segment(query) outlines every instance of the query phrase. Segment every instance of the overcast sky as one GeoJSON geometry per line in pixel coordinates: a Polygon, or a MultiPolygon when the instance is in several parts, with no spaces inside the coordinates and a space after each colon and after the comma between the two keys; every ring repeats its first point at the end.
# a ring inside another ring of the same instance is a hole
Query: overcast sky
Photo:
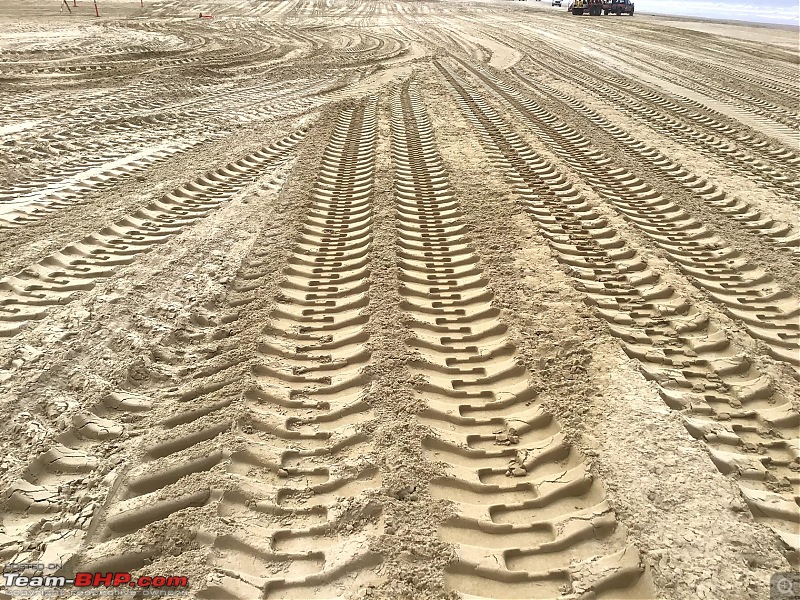
{"type": "Polygon", "coordinates": [[[797,25],[800,11],[797,0],[732,0],[728,2],[712,0],[636,0],[636,11],[725,19],[731,19],[758,22],[765,22],[797,25]]]}

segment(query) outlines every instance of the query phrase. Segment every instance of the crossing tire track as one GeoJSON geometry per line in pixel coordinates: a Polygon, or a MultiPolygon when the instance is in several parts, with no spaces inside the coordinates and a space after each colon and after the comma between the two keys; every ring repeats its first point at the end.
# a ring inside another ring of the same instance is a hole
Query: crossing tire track
{"type": "Polygon", "coordinates": [[[71,559],[83,541],[90,522],[103,500],[87,482],[95,486],[114,465],[108,458],[127,435],[138,435],[143,431],[135,425],[141,414],[150,411],[153,403],[145,396],[123,391],[108,394],[95,404],[72,414],[65,430],[50,441],[48,445],[31,460],[20,477],[6,488],[3,495],[4,511],[5,557],[9,562],[35,564],[64,563],[71,559]],[[32,544],[30,536],[36,537],[37,541],[32,544]]]}
{"type": "MultiPolygon", "coordinates": [[[[690,119],[686,115],[690,109],[678,107],[674,113],[670,109],[671,103],[650,91],[637,92],[628,84],[606,83],[606,79],[600,81],[588,71],[574,66],[566,66],[553,74],[583,89],[591,81],[591,91],[615,106],[624,107],[625,112],[659,133],[667,135],[690,147],[696,148],[714,158],[729,168],[733,168],[784,198],[795,202],[800,186],[797,176],[800,157],[794,152],[744,133],[734,134],[729,128],[709,118],[690,119]],[[702,131],[697,126],[715,124],[710,133],[702,131]],[[764,161],[751,154],[758,151],[764,161]],[[736,144],[744,146],[747,150],[739,149],[736,144]],[[728,142],[722,136],[728,137],[733,143],[728,142]]],[[[525,75],[525,71],[516,68],[511,71],[525,75]]]]}
{"type": "MultiPolygon", "coordinates": [[[[689,71],[682,71],[672,74],[669,79],[681,85],[691,84],[692,88],[702,90],[703,94],[709,97],[760,115],[767,120],[762,123],[771,130],[777,129],[775,125],[776,122],[788,127],[789,132],[796,132],[800,127],[800,117],[796,109],[788,109],[764,99],[729,87],[716,81],[710,84],[707,77],[710,73],[696,68],[700,64],[689,61],[683,67],[689,71]],[[692,77],[693,73],[702,73],[704,77],[692,77]]],[[[786,105],[792,107],[791,103],[786,105]]]]}
{"type": "MultiPolygon", "coordinates": [[[[666,113],[677,114],[678,118],[712,132],[711,135],[719,135],[745,145],[755,154],[770,162],[779,164],[795,173],[800,162],[800,157],[796,151],[773,143],[764,138],[744,129],[738,122],[727,123],[728,119],[707,106],[676,94],[671,94],[672,98],[624,78],[612,76],[606,79],[610,84],[634,97],[657,106],[666,113]]],[[[754,161],[751,167],[761,168],[754,161]]],[[[738,161],[739,157],[729,156],[738,161]]],[[[747,157],[742,156],[747,163],[747,157]]]]}
{"type": "MultiPolygon", "coordinates": [[[[44,139],[49,140],[48,152],[36,152],[36,162],[48,160],[48,167],[40,168],[34,163],[35,174],[17,179],[0,193],[0,230],[16,228],[41,219],[52,212],[84,200],[88,193],[112,187],[130,175],[195,147],[201,143],[228,135],[232,126],[239,127],[245,123],[270,120],[279,114],[285,117],[312,109],[327,101],[325,94],[335,88],[336,78],[303,82],[288,88],[284,85],[262,85],[244,90],[221,92],[218,99],[212,93],[206,100],[209,106],[188,107],[179,110],[123,119],[99,120],[95,117],[75,116],[73,129],[58,129],[41,135],[37,143],[44,139]],[[182,123],[182,135],[167,145],[163,143],[164,133],[182,123]],[[73,158],[67,162],[55,160],[52,153],[66,150],[73,158]]],[[[17,158],[28,150],[18,141],[16,148],[17,158]]]]}
{"type": "Polygon", "coordinates": [[[415,392],[428,407],[417,418],[436,433],[422,441],[429,459],[445,463],[447,475],[431,482],[432,497],[454,500],[458,515],[439,526],[439,538],[456,546],[459,560],[447,569],[445,586],[465,598],[533,598],[592,593],[614,595],[623,590],[649,588],[636,548],[625,543],[625,535],[604,497],[603,484],[590,474],[584,457],[564,439],[557,422],[538,405],[525,368],[521,366],[503,324],[462,221],[459,203],[452,193],[417,86],[411,84],[392,99],[392,153],[396,168],[395,192],[398,224],[398,250],[403,308],[410,316],[407,325],[415,334],[408,345],[423,357],[410,364],[413,374],[426,380],[415,392]]]}
{"type": "Polygon", "coordinates": [[[445,65],[438,64],[463,111],[475,127],[490,159],[503,173],[563,267],[598,315],[608,323],[610,332],[621,341],[626,354],[640,362],[643,376],[659,385],[659,393],[669,407],[683,412],[688,432],[706,443],[712,460],[720,471],[735,478],[754,517],[772,527],[796,560],[800,549],[797,527],[800,522],[800,441],[797,434],[800,417],[790,398],[783,396],[773,382],[733,347],[727,335],[686,298],[680,296],[650,268],[637,250],[626,243],[557,170],[515,134],[476,91],[445,65]]]}
{"type": "MultiPolygon", "coordinates": [[[[688,59],[683,55],[679,58],[681,66],[680,76],[683,82],[690,81],[707,89],[714,94],[725,93],[732,97],[745,101],[748,108],[767,109],[766,116],[776,118],[775,111],[779,112],[786,117],[791,117],[796,126],[798,113],[793,98],[796,92],[791,87],[782,85],[776,82],[759,81],[752,77],[744,76],[727,69],[723,66],[718,64],[712,65],[695,60],[688,59]],[[693,74],[701,74],[707,78],[704,80],[686,75],[684,71],[693,74]],[[752,93],[727,87],[731,83],[739,86],[752,93]],[[757,97],[750,94],[757,94],[757,97]]],[[[671,52],[670,57],[674,60],[679,57],[671,52]]],[[[665,64],[662,59],[659,64],[670,66],[669,60],[665,64]]]]}
{"type": "Polygon", "coordinates": [[[0,556],[32,575],[71,577],[78,571],[187,576],[188,595],[199,600],[489,600],[665,598],[768,596],[773,574],[800,566],[800,309],[790,272],[800,258],[800,236],[791,211],[800,190],[800,152],[791,141],[800,121],[792,85],[798,61],[786,30],[642,19],[578,19],[520,4],[372,3],[355,0],[216,0],[199,8],[182,0],[102,3],[96,20],[91,1],[63,11],[24,0],[0,27],[0,87],[0,246],[8,247],[0,285],[0,419],[0,556]]]}
{"type": "Polygon", "coordinates": [[[656,149],[636,139],[624,130],[584,104],[577,98],[540,81],[535,81],[528,76],[518,75],[528,87],[537,88],[559,99],[573,110],[577,109],[588,119],[649,165],[670,180],[679,184],[691,194],[747,228],[764,237],[769,243],[797,254],[800,253],[800,233],[790,225],[772,218],[738,197],[731,197],[725,192],[701,177],[693,173],[680,164],[668,158],[656,149]]]}
{"type": "MultiPolygon", "coordinates": [[[[764,92],[769,87],[763,84],[756,87],[744,79],[734,80],[723,75],[719,65],[711,67],[706,63],[690,58],[683,52],[674,52],[662,45],[658,51],[653,51],[651,42],[626,40],[626,47],[634,52],[640,52],[647,57],[647,65],[650,71],[658,74],[660,78],[694,90],[701,90],[704,95],[710,98],[738,106],[766,117],[766,121],[760,120],[764,129],[764,134],[769,135],[768,130],[782,134],[790,134],[790,130],[775,127],[775,121],[783,122],[792,129],[797,130],[797,111],[794,101],[785,96],[782,101],[788,109],[767,100],[775,95],[764,92]],[[727,86],[732,83],[740,87],[737,91],[727,86]]],[[[680,103],[691,105],[701,111],[709,111],[709,107],[679,95],[680,103]]],[[[710,114],[722,121],[730,121],[727,117],[713,110],[710,114]]],[[[685,43],[685,39],[675,36],[671,41],[677,45],[685,43]]],[[[662,44],[666,38],[662,37],[656,42],[662,44]]]]}
{"type": "Polygon", "coordinates": [[[359,41],[355,44],[351,44],[339,49],[335,52],[336,58],[350,64],[372,63],[377,60],[387,60],[408,52],[409,45],[389,36],[379,37],[358,32],[357,36],[359,41]]]}
{"type": "Polygon", "coordinates": [[[76,292],[92,289],[98,279],[112,275],[116,266],[130,264],[141,254],[164,242],[206,216],[288,156],[293,147],[304,138],[307,130],[300,130],[263,149],[226,165],[172,191],[159,200],[152,202],[117,222],[74,243],[9,277],[0,280],[0,337],[14,336],[31,322],[44,318],[49,308],[70,302],[76,292]]]}
{"type": "MultiPolygon", "coordinates": [[[[369,290],[376,127],[375,100],[342,111],[324,153],[308,211],[285,268],[276,299],[251,358],[237,353],[237,336],[227,340],[228,355],[215,356],[194,370],[188,383],[173,392],[174,414],[162,421],[158,439],[143,448],[143,463],[128,471],[93,531],[97,545],[83,558],[87,569],[104,568],[120,560],[135,561],[129,568],[141,568],[145,556],[122,556],[131,538],[143,528],[191,508],[201,513],[194,532],[198,544],[207,549],[206,561],[212,572],[196,595],[200,598],[334,598],[381,561],[368,547],[382,510],[371,497],[381,485],[377,468],[369,462],[371,409],[365,401],[371,383],[364,370],[371,362],[364,310],[369,290]],[[221,527],[209,527],[208,517],[222,522],[221,527]],[[360,527],[351,526],[357,516],[360,527]]],[[[230,307],[236,313],[218,321],[226,331],[233,321],[243,318],[258,299],[261,265],[257,253],[247,262],[233,288],[238,292],[230,307]]]]}
{"type": "Polygon", "coordinates": [[[52,212],[75,204],[84,200],[87,194],[110,188],[125,179],[156,164],[188,151],[201,142],[174,142],[168,147],[135,153],[129,156],[124,153],[110,156],[107,154],[89,161],[70,165],[69,169],[76,174],[62,179],[57,176],[50,178],[46,182],[40,177],[37,182],[27,181],[0,194],[0,212],[0,227],[0,231],[14,229],[42,219],[52,212]],[[96,161],[107,161],[99,172],[86,175],[94,167],[91,163],[96,161]]]}
{"type": "Polygon", "coordinates": [[[800,363],[800,300],[781,289],[770,275],[752,263],[682,209],[598,150],[578,132],[564,123],[509,84],[500,80],[482,68],[476,68],[459,61],[493,90],[518,114],[524,119],[543,141],[557,152],[598,194],[658,245],[694,284],[707,292],[734,319],[743,323],[751,336],[764,342],[771,357],[798,367],[800,363]]]}

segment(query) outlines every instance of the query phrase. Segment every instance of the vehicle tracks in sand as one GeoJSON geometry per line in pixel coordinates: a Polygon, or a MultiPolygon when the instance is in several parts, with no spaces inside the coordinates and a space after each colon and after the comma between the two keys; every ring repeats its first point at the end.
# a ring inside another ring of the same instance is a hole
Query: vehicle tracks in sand
{"type": "Polygon", "coordinates": [[[728,168],[733,168],[784,198],[795,202],[800,186],[797,177],[800,158],[796,151],[777,145],[762,136],[758,137],[749,132],[736,129],[714,117],[696,112],[696,102],[687,108],[678,104],[665,95],[637,85],[610,74],[601,80],[592,71],[573,65],[560,65],[558,70],[540,61],[535,61],[537,65],[552,73],[554,77],[568,82],[579,89],[584,89],[617,107],[659,133],[667,135],[690,147],[694,147],[714,158],[728,168]]]}
{"type": "Polygon", "coordinates": [[[284,84],[260,85],[222,94],[208,106],[198,106],[172,111],[131,118],[105,121],[90,117],[76,117],[75,122],[95,123],[78,129],[74,136],[67,130],[52,131],[42,136],[57,145],[68,143],[72,159],[66,162],[56,162],[54,156],[50,156],[51,164],[44,168],[36,168],[35,174],[16,181],[0,194],[0,231],[14,229],[46,217],[50,213],[86,200],[88,194],[110,188],[136,173],[188,151],[202,143],[221,139],[247,123],[271,120],[277,116],[286,117],[310,110],[328,101],[327,94],[338,89],[335,78],[326,78],[320,81],[301,81],[290,87],[284,84]],[[165,145],[163,136],[181,126],[181,134],[165,145]]]}
{"type": "MultiPolygon", "coordinates": [[[[777,139],[790,140],[797,137],[797,132],[800,127],[800,116],[796,109],[787,108],[760,97],[732,88],[706,77],[707,73],[719,74],[703,69],[702,65],[681,59],[682,68],[679,72],[669,68],[668,63],[659,62],[658,69],[660,76],[673,84],[685,87],[689,85],[691,89],[699,91],[705,96],[713,100],[734,107],[742,112],[745,119],[751,118],[756,121],[755,125],[766,134],[777,139]],[[750,116],[746,113],[755,113],[762,118],[750,116]]],[[[792,107],[787,102],[785,106],[792,107]]]]}
{"type": "Polygon", "coordinates": [[[425,378],[414,393],[426,407],[416,418],[433,432],[422,441],[427,459],[445,464],[446,474],[430,483],[431,496],[455,502],[457,514],[438,527],[440,540],[456,545],[458,560],[446,568],[445,587],[465,598],[514,598],[575,597],[592,592],[599,598],[618,598],[635,593],[651,594],[648,574],[643,576],[638,551],[626,543],[625,533],[605,499],[602,483],[590,474],[584,457],[565,440],[555,419],[543,411],[509,339],[465,227],[458,199],[454,196],[434,140],[433,131],[415,85],[407,85],[392,98],[392,154],[396,170],[395,191],[402,309],[410,316],[406,324],[414,335],[407,344],[420,358],[408,364],[415,378],[425,378]]]}
{"type": "MultiPolygon", "coordinates": [[[[665,36],[657,36],[653,39],[627,39],[623,41],[610,30],[610,38],[631,54],[641,55],[643,59],[641,66],[645,72],[656,77],[667,88],[671,87],[682,103],[693,106],[700,111],[711,110],[716,118],[727,121],[734,127],[738,125],[731,120],[731,108],[743,123],[764,135],[781,140],[790,147],[797,145],[791,141],[796,138],[799,123],[796,103],[773,88],[768,92],[769,86],[765,84],[757,87],[742,79],[731,81],[722,74],[721,65],[712,66],[696,59],[696,54],[674,49],[685,47],[687,40],[679,36],[670,40],[665,36]],[[693,97],[698,92],[708,101],[699,103],[693,97]],[[733,82],[739,89],[728,87],[733,82]],[[757,113],[760,117],[748,113],[757,113]]],[[[604,43],[595,41],[595,48],[600,49],[604,43]]],[[[764,67],[764,71],[770,71],[770,67],[764,67]]]]}
{"type": "MultiPolygon", "coordinates": [[[[69,166],[74,169],[77,156],[87,153],[118,150],[121,145],[128,151],[132,145],[163,143],[165,135],[179,129],[181,137],[186,137],[190,132],[196,135],[207,134],[209,130],[262,118],[263,104],[270,102],[284,102],[293,96],[300,97],[313,96],[317,86],[323,87],[331,81],[298,81],[270,83],[259,82],[254,85],[239,85],[236,89],[224,88],[207,91],[201,96],[168,104],[148,99],[138,104],[127,103],[124,92],[116,95],[117,104],[99,106],[90,111],[77,109],[65,115],[40,119],[35,130],[4,137],[9,145],[1,160],[6,164],[25,162],[37,166],[40,161],[45,161],[50,165],[65,155],[69,158],[69,166]]],[[[164,85],[161,89],[147,91],[153,93],[168,94],[171,90],[164,85]]],[[[20,119],[24,112],[14,111],[20,119]]],[[[38,169],[39,178],[43,169],[38,169]]]]}
{"type": "Polygon", "coordinates": [[[89,235],[11,276],[0,280],[0,337],[13,336],[26,327],[29,323],[43,318],[50,308],[70,302],[76,292],[92,289],[98,279],[111,275],[117,266],[130,264],[140,255],[206,217],[250,183],[266,174],[279,163],[306,134],[306,130],[300,130],[258,151],[210,172],[203,176],[170,192],[159,200],[151,202],[117,222],[89,235]]]}
{"type": "MultiPolygon", "coordinates": [[[[780,127],[773,121],[770,126],[739,111],[734,111],[709,97],[696,94],[689,81],[681,80],[684,85],[669,83],[669,69],[665,72],[656,66],[662,57],[658,56],[652,61],[642,58],[645,64],[624,68],[621,62],[616,64],[618,70],[599,63],[590,69],[571,61],[560,64],[558,70],[553,69],[554,73],[570,71],[578,76],[578,81],[584,84],[592,81],[591,91],[597,86],[606,88],[611,87],[656,110],[683,123],[683,127],[698,133],[699,137],[734,159],[743,158],[754,163],[750,165],[765,173],[769,170],[764,164],[756,164],[755,158],[777,167],[772,174],[779,178],[782,171],[781,166],[796,169],[799,159],[790,129],[780,127]],[[738,150],[726,142],[725,138],[741,146],[738,150]]],[[[556,27],[561,30],[567,41],[560,40],[558,44],[563,50],[576,42],[568,40],[576,32],[556,27]]],[[[527,38],[523,43],[534,51],[530,56],[534,61],[543,50],[541,45],[532,46],[527,38]]],[[[647,56],[653,53],[649,48],[643,52],[635,43],[633,52],[647,56]]],[[[602,52],[604,47],[594,41],[594,50],[602,52]]],[[[544,42],[555,52],[555,44],[544,42]]],[[[552,69],[552,64],[541,62],[543,66],[552,69]]],[[[715,72],[711,71],[708,78],[713,79],[715,72]]],[[[534,32],[537,37],[542,34],[534,32]]],[[[623,46],[630,44],[622,42],[623,46]]]]}
{"type": "MultiPolygon", "coordinates": [[[[278,287],[279,293],[266,325],[256,324],[260,332],[253,356],[242,356],[236,334],[225,342],[230,356],[216,356],[194,370],[190,383],[173,393],[173,415],[160,422],[161,433],[143,449],[143,461],[126,474],[91,532],[95,546],[82,557],[87,568],[105,568],[124,560],[128,568],[141,568],[158,550],[143,556],[124,552],[138,532],[190,507],[199,512],[192,528],[211,572],[196,594],[200,598],[339,598],[339,586],[367,576],[381,558],[369,550],[369,538],[380,517],[380,506],[368,496],[381,485],[378,470],[369,462],[371,408],[364,400],[371,383],[364,371],[371,361],[364,308],[368,302],[376,128],[374,99],[342,111],[324,153],[308,211],[278,287]]],[[[234,286],[236,293],[227,309],[237,312],[220,319],[211,339],[226,339],[225,331],[259,299],[259,279],[265,270],[257,252],[248,259],[234,286]]]]}
{"type": "Polygon", "coordinates": [[[437,63],[465,115],[474,126],[491,161],[502,172],[579,291],[586,295],[586,301],[607,324],[612,334],[621,340],[624,351],[639,362],[644,376],[659,385],[659,393],[670,408],[684,412],[687,431],[706,443],[712,460],[720,471],[735,478],[754,517],[770,525],[786,545],[788,561],[796,563],[800,557],[800,536],[796,535],[800,516],[800,447],[797,434],[800,416],[791,401],[775,384],[734,348],[726,334],[688,300],[680,296],[649,267],[637,250],[626,243],[556,169],[528,146],[467,82],[445,64],[437,63]]]}
{"type": "MultiPolygon", "coordinates": [[[[741,167],[758,173],[772,185],[797,190],[800,186],[796,180],[800,158],[795,148],[790,146],[773,142],[768,135],[757,133],[740,122],[725,116],[702,103],[676,93],[670,93],[653,90],[618,76],[613,76],[606,79],[610,84],[638,99],[649,102],[663,111],[677,116],[693,126],[710,132],[710,136],[722,136],[747,149],[745,150],[732,148],[727,144],[712,144],[729,160],[741,167]],[[795,178],[785,176],[786,171],[795,178]]],[[[711,141],[707,133],[705,140],[711,141]]]]}
{"type": "MultiPolygon", "coordinates": [[[[644,52],[658,71],[666,69],[679,84],[684,85],[689,82],[706,90],[704,93],[718,95],[725,94],[743,103],[744,108],[757,112],[762,111],[766,117],[779,120],[784,118],[791,121],[786,124],[796,130],[798,123],[798,112],[793,99],[796,93],[789,85],[784,85],[777,81],[759,80],[749,76],[731,71],[721,64],[712,64],[691,58],[684,52],[677,53],[665,50],[662,46],[656,53],[650,47],[644,52]],[[738,89],[727,87],[733,83],[738,89]]],[[[766,73],[772,69],[763,69],[766,73]]],[[[682,40],[674,40],[679,44],[682,40]]]]}
{"type": "Polygon", "coordinates": [[[800,232],[787,223],[777,221],[738,197],[732,197],[722,189],[695,174],[679,163],[666,157],[658,150],[636,139],[624,130],[584,104],[577,98],[541,81],[536,80],[519,72],[513,73],[526,85],[556,98],[573,110],[578,109],[582,115],[628,150],[632,152],[649,166],[669,180],[678,184],[694,196],[746,228],[756,233],[775,246],[790,251],[794,254],[800,254],[800,232]]]}
{"type": "Polygon", "coordinates": [[[83,201],[88,194],[110,188],[126,178],[182,153],[189,151],[201,141],[174,141],[168,145],[131,153],[123,151],[111,152],[77,161],[49,175],[40,175],[34,180],[15,185],[6,192],[0,193],[0,231],[12,230],[43,218],[48,214],[83,201]]]}
{"type": "Polygon", "coordinates": [[[484,69],[458,61],[497,94],[516,114],[520,115],[539,137],[559,154],[598,194],[663,250],[668,258],[675,263],[694,285],[706,291],[730,317],[742,323],[753,338],[763,341],[773,358],[800,368],[800,300],[782,289],[771,276],[729,245],[686,211],[595,148],[590,141],[511,85],[499,79],[484,69]]]}
{"type": "Polygon", "coordinates": [[[772,573],[800,564],[800,450],[796,371],[798,350],[797,303],[752,266],[760,261],[786,291],[796,293],[790,266],[797,262],[798,234],[789,208],[796,199],[800,156],[780,122],[798,123],[790,101],[793,57],[788,35],[754,28],[742,33],[765,44],[710,34],[688,34],[652,18],[585,20],[535,6],[309,0],[211,2],[206,20],[182,0],[113,8],[101,20],[88,13],[54,15],[23,0],[23,24],[7,23],[0,36],[20,51],[0,53],[0,79],[12,102],[0,120],[0,234],[8,251],[0,287],[0,401],[5,407],[1,544],[5,561],[61,563],[64,576],[81,570],[188,575],[192,598],[488,600],[741,597],[765,591],[772,573]],[[253,152],[310,121],[315,126],[253,152]]]}
{"type": "Polygon", "coordinates": [[[168,51],[127,51],[122,48],[106,49],[94,55],[92,64],[86,64],[85,55],[73,57],[74,63],[68,64],[61,62],[66,57],[38,57],[34,55],[15,61],[0,61],[0,81],[11,82],[38,82],[45,77],[60,84],[89,80],[93,82],[126,74],[150,73],[161,70],[175,70],[195,66],[210,70],[244,69],[280,59],[290,50],[288,46],[279,44],[275,46],[256,37],[250,32],[246,35],[240,31],[237,36],[232,35],[226,40],[218,28],[215,43],[222,40],[222,46],[204,50],[198,45],[186,52],[178,50],[168,51]]]}
{"type": "Polygon", "coordinates": [[[333,57],[339,64],[350,65],[370,64],[379,61],[389,60],[408,52],[410,45],[384,33],[380,36],[356,32],[352,38],[348,37],[347,42],[343,47],[333,47],[333,57]]]}

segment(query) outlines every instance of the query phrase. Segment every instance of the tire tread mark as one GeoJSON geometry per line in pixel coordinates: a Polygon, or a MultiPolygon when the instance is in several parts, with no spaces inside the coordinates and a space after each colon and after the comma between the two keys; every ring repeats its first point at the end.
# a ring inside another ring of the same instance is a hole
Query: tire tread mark
{"type": "Polygon", "coordinates": [[[753,264],[673,202],[666,199],[648,185],[599,151],[578,132],[564,123],[509,84],[498,79],[484,69],[458,61],[497,94],[515,112],[520,115],[545,143],[556,151],[605,200],[666,252],[668,258],[680,268],[696,286],[707,291],[732,319],[742,322],[752,337],[764,341],[772,358],[800,367],[800,300],[781,289],[770,275],[753,264]]]}
{"type": "Polygon", "coordinates": [[[737,197],[732,198],[724,191],[688,170],[680,164],[668,158],[656,149],[636,139],[624,130],[581,102],[578,98],[565,93],[541,81],[535,81],[528,76],[517,74],[526,85],[544,90],[570,106],[572,110],[578,108],[583,115],[618,141],[644,161],[658,170],[664,176],[680,185],[694,196],[762,236],[770,243],[795,253],[800,253],[800,233],[788,224],[774,219],[737,197]]]}
{"type": "Polygon", "coordinates": [[[800,444],[797,433],[800,417],[790,398],[783,397],[773,382],[733,348],[727,336],[689,302],[664,283],[634,248],[630,247],[555,168],[525,143],[473,88],[445,65],[437,63],[465,115],[474,126],[489,157],[506,178],[580,292],[619,339],[627,355],[639,361],[643,375],[658,384],[660,395],[670,408],[684,412],[688,432],[706,443],[712,460],[720,471],[735,478],[754,517],[768,524],[786,544],[790,562],[800,558],[800,536],[796,533],[800,517],[800,444]]]}
{"type": "MultiPolygon", "coordinates": [[[[366,428],[373,415],[364,400],[371,382],[362,371],[370,362],[365,316],[361,314],[368,294],[376,131],[375,100],[342,111],[324,153],[307,215],[285,268],[275,301],[252,360],[213,358],[194,371],[192,378],[174,393],[175,413],[161,422],[161,433],[143,447],[144,461],[127,473],[96,528],[97,545],[84,558],[85,568],[102,569],[126,559],[128,568],[141,568],[143,557],[124,558],[128,538],[144,527],[190,507],[210,507],[224,525],[221,532],[201,527],[195,532],[198,542],[207,549],[206,562],[213,571],[197,592],[197,598],[337,598],[357,577],[380,563],[380,557],[369,550],[369,542],[381,509],[371,497],[381,484],[377,469],[369,462],[370,438],[366,428]],[[185,485],[186,479],[220,467],[226,476],[220,486],[185,485]],[[341,496],[349,499],[349,509],[365,518],[359,529],[347,528],[347,511],[337,505],[341,496]],[[199,489],[176,497],[170,486],[184,480],[180,489],[199,489]],[[206,443],[223,435],[210,451],[206,443]]],[[[258,302],[260,264],[257,256],[247,262],[237,278],[231,316],[220,320],[229,327],[258,302]]],[[[236,348],[236,333],[226,346],[236,348]]]]}
{"type": "MultiPolygon", "coordinates": [[[[800,163],[800,158],[795,152],[789,152],[784,148],[774,148],[768,142],[743,135],[733,140],[747,147],[748,151],[741,150],[718,136],[720,132],[715,129],[712,135],[699,130],[693,125],[697,122],[684,117],[688,109],[679,109],[674,117],[664,105],[666,101],[655,102],[656,108],[647,105],[660,98],[653,91],[639,96],[627,86],[615,87],[586,70],[570,65],[564,65],[555,76],[567,79],[573,84],[583,88],[591,81],[591,92],[616,105],[623,106],[626,113],[645,123],[648,127],[710,155],[727,167],[734,167],[759,183],[763,187],[768,188],[789,201],[796,202],[800,184],[797,179],[797,170],[800,163]],[[756,151],[760,147],[765,148],[762,154],[766,160],[779,162],[779,167],[772,167],[752,155],[749,151],[756,151]]],[[[514,67],[513,72],[527,74],[522,70],[514,67]]],[[[550,70],[548,65],[541,65],[550,70]]]]}
{"type": "Polygon", "coordinates": [[[205,217],[251,182],[264,174],[266,168],[274,166],[287,157],[297,143],[305,137],[306,130],[299,130],[265,148],[207,174],[166,194],[162,199],[150,203],[119,221],[72,244],[11,276],[0,281],[0,337],[9,337],[17,334],[31,322],[45,318],[48,308],[69,303],[76,292],[92,289],[98,279],[112,275],[117,266],[130,264],[141,254],[164,242],[205,217]]]}
{"type": "Polygon", "coordinates": [[[392,98],[392,153],[396,169],[395,191],[402,307],[410,316],[407,325],[415,334],[408,344],[423,357],[409,364],[415,376],[425,378],[416,390],[428,407],[417,418],[436,433],[422,441],[429,459],[446,463],[447,475],[431,482],[431,495],[455,501],[458,515],[439,526],[439,538],[456,546],[458,561],[446,570],[445,586],[465,598],[536,598],[560,595],[649,589],[649,576],[643,575],[638,552],[627,540],[605,498],[601,483],[589,473],[584,457],[564,439],[557,422],[537,404],[526,369],[520,366],[497,310],[461,218],[460,204],[452,194],[417,87],[413,83],[392,98]]]}

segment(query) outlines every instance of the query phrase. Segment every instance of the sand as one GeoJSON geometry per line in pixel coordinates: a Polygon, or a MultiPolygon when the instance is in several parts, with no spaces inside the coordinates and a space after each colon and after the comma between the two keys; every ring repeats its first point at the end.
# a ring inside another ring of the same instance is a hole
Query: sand
{"type": "MultiPolygon", "coordinates": [[[[775,576],[800,566],[798,179],[797,37],[787,28],[650,16],[575,17],[544,2],[143,1],[90,2],[18,0],[0,16],[0,420],[0,555],[6,572],[71,576],[81,571],[188,577],[187,597],[315,599],[768,598],[775,576]]],[[[0,597],[44,597],[44,590],[8,586],[0,597]]],[[[129,586],[122,595],[145,598],[145,592],[129,586]]],[[[81,597],[69,584],[57,596],[81,597]]]]}

